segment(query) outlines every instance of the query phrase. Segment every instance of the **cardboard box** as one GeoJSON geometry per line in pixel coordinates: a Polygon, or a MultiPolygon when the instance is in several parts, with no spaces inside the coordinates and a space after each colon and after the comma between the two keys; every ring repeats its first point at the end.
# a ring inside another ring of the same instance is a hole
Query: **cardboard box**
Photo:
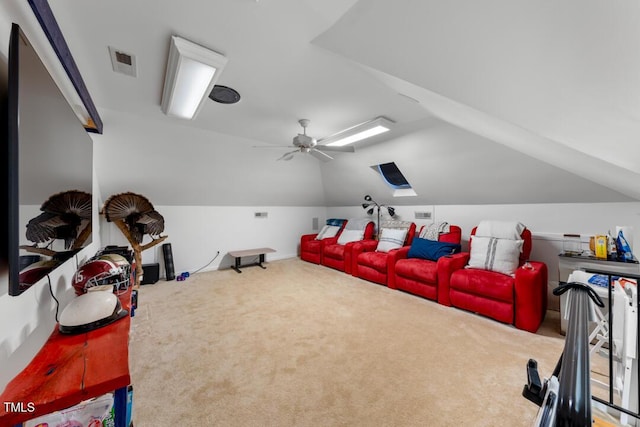
{"type": "Polygon", "coordinates": [[[24,427],[41,427],[45,426],[49,427],[68,426],[86,427],[103,426],[103,421],[108,420],[111,414],[111,409],[114,403],[114,398],[112,392],[80,403],[72,407],[33,419],[24,423],[24,427]]]}

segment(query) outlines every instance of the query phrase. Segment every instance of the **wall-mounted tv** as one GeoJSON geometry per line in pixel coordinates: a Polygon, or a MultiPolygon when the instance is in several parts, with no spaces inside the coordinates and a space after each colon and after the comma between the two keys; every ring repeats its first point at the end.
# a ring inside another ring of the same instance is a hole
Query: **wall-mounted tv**
{"type": "Polygon", "coordinates": [[[8,291],[9,295],[18,295],[40,278],[64,263],[91,242],[91,200],[93,169],[93,153],[92,140],[30,43],[17,24],[13,24],[11,32],[8,63],[8,80],[6,110],[6,143],[3,151],[6,155],[6,184],[2,196],[6,200],[8,223],[6,245],[0,253],[0,295],[8,291]],[[6,276],[8,285],[1,284],[6,276]]]}

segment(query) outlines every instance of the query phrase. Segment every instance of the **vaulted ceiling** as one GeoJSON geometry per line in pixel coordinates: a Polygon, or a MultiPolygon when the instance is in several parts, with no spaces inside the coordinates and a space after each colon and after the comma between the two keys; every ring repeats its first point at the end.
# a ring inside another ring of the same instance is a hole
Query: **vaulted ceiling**
{"type": "MultiPolygon", "coordinates": [[[[493,0],[477,1],[281,0],[85,1],[48,0],[104,122],[104,135],[93,135],[96,171],[104,197],[119,191],[133,190],[147,195],[158,205],[352,205],[368,192],[383,200],[392,196],[369,166],[394,160],[419,195],[394,204],[445,204],[595,202],[640,200],[640,24],[640,5],[634,1],[561,0],[556,2],[493,0]],[[225,55],[229,62],[217,83],[238,89],[243,99],[236,105],[222,105],[209,100],[193,122],[165,117],[159,109],[170,38],[174,33],[225,55]],[[288,148],[254,148],[258,146],[288,145],[300,130],[297,119],[310,118],[308,133],[319,138],[378,116],[386,116],[398,125],[392,132],[356,146],[356,154],[338,154],[333,162],[322,163],[310,156],[300,155],[288,162],[275,160],[288,148]],[[137,78],[113,72],[110,61],[109,45],[137,57],[137,78]]],[[[1,4],[0,39],[5,55],[10,22],[18,22],[67,92],[71,91],[25,1],[6,0],[1,4]]]]}

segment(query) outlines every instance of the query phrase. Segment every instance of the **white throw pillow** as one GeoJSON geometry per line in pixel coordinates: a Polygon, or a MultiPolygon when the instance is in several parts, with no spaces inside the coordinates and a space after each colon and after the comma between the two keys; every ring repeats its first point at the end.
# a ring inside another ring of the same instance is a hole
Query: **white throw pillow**
{"type": "Polygon", "coordinates": [[[316,240],[321,240],[326,238],[335,237],[339,231],[341,227],[337,226],[335,226],[325,225],[321,231],[320,231],[316,237],[316,240]]]}
{"type": "Polygon", "coordinates": [[[344,229],[338,239],[337,243],[341,245],[345,245],[346,243],[363,240],[364,234],[364,230],[360,230],[344,229]]]}
{"type": "Polygon", "coordinates": [[[506,239],[517,240],[521,239],[521,235],[526,227],[522,223],[515,221],[482,220],[478,225],[476,229],[475,236],[482,237],[492,237],[502,239],[506,239]]]}
{"type": "Polygon", "coordinates": [[[315,238],[317,240],[321,240],[323,235],[327,230],[329,226],[327,225],[325,225],[318,233],[315,238]]]}
{"type": "Polygon", "coordinates": [[[518,267],[520,254],[522,251],[524,241],[520,240],[502,239],[477,236],[471,236],[471,249],[468,267],[493,271],[509,275],[513,275],[518,267]]]}
{"type": "Polygon", "coordinates": [[[388,252],[393,249],[399,248],[403,246],[407,233],[408,229],[397,229],[383,228],[376,249],[377,252],[388,252]]]}
{"type": "Polygon", "coordinates": [[[364,230],[369,223],[371,222],[371,218],[350,218],[347,222],[345,229],[358,230],[364,230]]]}

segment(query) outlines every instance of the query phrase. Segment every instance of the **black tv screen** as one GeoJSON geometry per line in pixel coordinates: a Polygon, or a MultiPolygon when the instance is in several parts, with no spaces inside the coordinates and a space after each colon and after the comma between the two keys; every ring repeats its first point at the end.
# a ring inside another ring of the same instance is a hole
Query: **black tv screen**
{"type": "Polygon", "coordinates": [[[7,132],[6,145],[3,149],[6,154],[7,164],[5,176],[6,184],[2,197],[6,199],[8,226],[3,232],[7,234],[6,245],[0,254],[0,278],[7,278],[8,286],[0,285],[0,295],[7,289],[10,295],[17,295],[62,264],[91,242],[91,200],[93,169],[93,156],[92,141],[79,119],[49,73],[31,44],[17,24],[13,24],[11,32],[8,63],[8,83],[5,119],[7,132]]]}

